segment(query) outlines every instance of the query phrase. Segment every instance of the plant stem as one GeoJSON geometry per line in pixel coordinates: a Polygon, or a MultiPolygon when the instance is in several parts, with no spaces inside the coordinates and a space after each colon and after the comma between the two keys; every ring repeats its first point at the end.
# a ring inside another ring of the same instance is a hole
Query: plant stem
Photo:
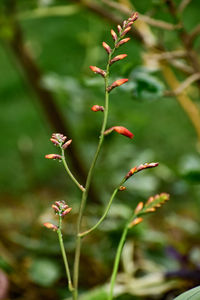
{"type": "Polygon", "coordinates": [[[65,159],[64,149],[63,151],[62,147],[60,147],[62,152],[62,161],[65,169],[72,180],[78,187],[83,193],[85,190],[85,188],[81,185],[80,184],[76,179],[72,173],[71,172],[69,168],[65,159]]]}
{"type": "Polygon", "coordinates": [[[98,146],[89,170],[86,182],[85,189],[82,195],[82,198],[79,213],[77,224],[77,230],[76,247],[74,265],[74,276],[73,280],[74,286],[73,299],[76,300],[78,299],[78,287],[79,267],[80,259],[81,241],[81,237],[79,236],[81,228],[82,219],[85,206],[87,199],[92,177],[96,163],[104,138],[104,132],[106,128],[108,116],[109,98],[109,93],[107,90],[109,83],[109,69],[110,67],[109,62],[111,58],[113,52],[109,54],[108,61],[106,70],[105,83],[105,102],[104,113],[104,117],[101,129],[98,146]]]}
{"type": "Polygon", "coordinates": [[[115,196],[119,190],[119,188],[125,181],[125,179],[123,179],[119,185],[115,189],[112,195],[111,196],[107,206],[102,216],[96,224],[88,230],[79,234],[79,237],[83,237],[87,235],[97,228],[103,221],[107,215],[108,213],[115,196]]]}
{"type": "Polygon", "coordinates": [[[68,285],[69,291],[73,292],[73,286],[72,284],[70,272],[67,258],[64,246],[62,235],[62,218],[63,217],[59,216],[59,227],[57,231],[58,236],[60,245],[61,251],[63,258],[64,263],[67,277],[68,281],[68,285]]]}
{"type": "Polygon", "coordinates": [[[124,229],[118,246],[114,264],[111,278],[110,291],[108,298],[108,300],[112,300],[113,298],[113,292],[115,283],[118,270],[120,259],[123,248],[125,242],[129,227],[128,226],[130,222],[129,220],[126,225],[124,229]]]}

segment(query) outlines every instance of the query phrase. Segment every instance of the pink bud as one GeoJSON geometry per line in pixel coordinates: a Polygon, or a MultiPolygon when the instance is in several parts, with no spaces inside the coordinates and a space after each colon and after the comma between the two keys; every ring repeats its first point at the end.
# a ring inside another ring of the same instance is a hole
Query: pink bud
{"type": "Polygon", "coordinates": [[[117,48],[123,44],[128,42],[130,40],[129,36],[128,38],[123,39],[116,44],[116,48],[117,48]]]}
{"type": "Polygon", "coordinates": [[[134,12],[128,20],[134,21],[133,22],[137,20],[139,15],[138,16],[138,12],[134,12]]]}
{"type": "Polygon", "coordinates": [[[115,62],[123,59],[128,56],[126,55],[128,54],[121,54],[116,56],[110,61],[110,65],[111,65],[115,62]]]}
{"type": "Polygon", "coordinates": [[[68,149],[68,146],[72,143],[72,139],[68,140],[65,144],[62,145],[62,149],[64,149],[64,151],[67,147],[68,149]]]}
{"type": "Polygon", "coordinates": [[[113,131],[113,130],[120,134],[121,134],[128,137],[132,139],[134,136],[128,129],[122,126],[116,126],[112,127],[104,132],[104,135],[106,135],[113,131]]]}
{"type": "Polygon", "coordinates": [[[44,156],[46,157],[44,158],[51,159],[57,159],[61,160],[62,159],[61,155],[55,154],[48,154],[44,156]]]}
{"type": "Polygon", "coordinates": [[[111,35],[115,43],[117,40],[117,36],[116,32],[112,29],[111,30],[111,35]]]}
{"type": "Polygon", "coordinates": [[[97,105],[93,105],[91,109],[91,110],[95,112],[100,111],[104,112],[102,111],[104,111],[104,107],[102,106],[97,105]]]}
{"type": "Polygon", "coordinates": [[[109,92],[114,88],[122,85],[128,81],[128,79],[121,79],[117,80],[110,85],[107,89],[108,93],[109,92]]]}
{"type": "Polygon", "coordinates": [[[126,27],[124,31],[123,29],[123,33],[122,31],[121,36],[123,36],[127,34],[131,29],[131,26],[127,27],[126,27]]]}
{"type": "Polygon", "coordinates": [[[59,143],[56,139],[52,138],[50,138],[50,140],[54,145],[58,146],[59,144],[59,143]]]}
{"type": "Polygon", "coordinates": [[[110,54],[112,50],[111,49],[109,45],[107,43],[103,42],[102,44],[107,53],[110,54]]]}
{"type": "Polygon", "coordinates": [[[121,34],[122,28],[119,24],[117,27],[119,34],[121,34]]]}
{"type": "Polygon", "coordinates": [[[90,69],[95,73],[99,74],[103,77],[105,77],[106,73],[105,71],[95,66],[90,66],[90,69]]]}
{"type": "Polygon", "coordinates": [[[52,207],[57,214],[59,211],[59,207],[55,205],[52,205],[52,207]]]}
{"type": "Polygon", "coordinates": [[[70,208],[68,208],[60,215],[63,217],[67,214],[73,209],[69,207],[70,208]]]}

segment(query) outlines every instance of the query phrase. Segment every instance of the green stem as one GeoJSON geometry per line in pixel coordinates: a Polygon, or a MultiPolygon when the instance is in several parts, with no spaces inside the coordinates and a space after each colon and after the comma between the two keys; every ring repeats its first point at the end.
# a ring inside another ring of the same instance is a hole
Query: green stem
{"type": "Polygon", "coordinates": [[[108,213],[112,203],[115,197],[115,196],[119,190],[120,186],[125,182],[125,180],[124,178],[114,191],[110,198],[110,199],[106,208],[102,216],[96,224],[88,230],[79,234],[79,237],[83,237],[87,235],[97,228],[103,221],[106,217],[108,213]]]}
{"type": "Polygon", "coordinates": [[[122,234],[117,250],[116,257],[115,255],[115,260],[114,264],[111,278],[110,291],[108,298],[108,300],[112,300],[113,298],[113,292],[115,283],[118,270],[120,260],[121,256],[121,255],[126,238],[128,231],[129,227],[128,226],[130,222],[128,222],[125,227],[122,234]]]}
{"type": "Polygon", "coordinates": [[[80,259],[81,241],[81,237],[79,236],[81,228],[82,219],[85,206],[87,199],[92,177],[96,163],[104,138],[104,132],[106,128],[108,116],[109,98],[109,94],[107,90],[109,82],[108,83],[109,73],[109,62],[111,58],[111,54],[110,53],[108,60],[105,79],[105,102],[104,113],[104,117],[101,129],[98,146],[89,170],[87,178],[85,187],[85,191],[83,192],[82,197],[77,224],[77,230],[76,247],[74,265],[74,279],[73,277],[74,288],[73,299],[76,300],[78,299],[78,287],[79,267],[80,259]]]}
{"type": "Polygon", "coordinates": [[[85,190],[85,188],[81,185],[80,184],[76,179],[72,173],[71,172],[69,168],[65,159],[65,157],[64,150],[62,148],[61,146],[62,156],[62,161],[65,169],[72,180],[78,187],[83,193],[85,190]]]}
{"type": "Polygon", "coordinates": [[[67,258],[64,246],[62,235],[62,218],[63,217],[59,216],[59,227],[57,231],[58,236],[60,245],[61,251],[63,258],[64,263],[67,277],[68,281],[68,285],[69,291],[73,292],[73,286],[72,284],[70,272],[67,258]]]}

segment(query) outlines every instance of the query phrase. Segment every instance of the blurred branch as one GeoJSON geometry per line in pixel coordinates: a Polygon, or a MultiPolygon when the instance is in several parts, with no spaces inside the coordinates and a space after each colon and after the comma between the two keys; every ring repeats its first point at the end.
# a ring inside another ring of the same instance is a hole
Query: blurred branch
{"type": "Polygon", "coordinates": [[[197,74],[194,74],[190,76],[180,84],[178,88],[175,88],[177,89],[173,91],[174,96],[175,95],[179,95],[180,94],[194,82],[200,79],[200,73],[195,73],[197,74]]]}
{"type": "Polygon", "coordinates": [[[198,24],[190,33],[189,38],[187,42],[190,47],[191,47],[195,40],[197,38],[200,33],[200,24],[198,24]]]}
{"type": "MultiPolygon", "coordinates": [[[[23,37],[23,33],[20,26],[15,17],[15,10],[9,17],[13,18],[12,27],[13,34],[12,35],[12,39],[4,42],[6,47],[9,48],[16,58],[23,72],[28,83],[36,95],[51,126],[54,131],[62,133],[67,136],[71,136],[71,130],[69,125],[66,119],[64,120],[62,115],[51,92],[41,85],[41,81],[43,76],[41,71],[26,47],[23,37]]],[[[69,156],[71,160],[72,166],[77,176],[81,182],[85,183],[85,180],[87,172],[81,158],[75,142],[74,141],[72,145],[69,149],[69,156]]],[[[98,194],[95,189],[91,186],[90,195],[94,202],[100,203],[98,196],[98,194]]]]}
{"type": "Polygon", "coordinates": [[[187,6],[188,6],[191,1],[192,0],[182,0],[182,1],[179,6],[177,10],[180,14],[183,13],[183,12],[187,6]]]}

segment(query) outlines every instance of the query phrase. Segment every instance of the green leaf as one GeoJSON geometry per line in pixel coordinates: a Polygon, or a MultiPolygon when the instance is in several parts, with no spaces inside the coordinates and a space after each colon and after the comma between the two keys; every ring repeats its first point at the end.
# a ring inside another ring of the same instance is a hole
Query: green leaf
{"type": "Polygon", "coordinates": [[[164,86],[162,82],[155,76],[149,73],[149,71],[144,68],[138,68],[132,72],[130,76],[134,83],[133,92],[133,96],[138,99],[149,100],[149,101],[157,99],[163,96],[164,88],[164,86]]]}
{"type": "Polygon", "coordinates": [[[175,300],[199,300],[200,298],[200,286],[197,287],[189,290],[190,291],[185,292],[174,299],[175,300]]]}
{"type": "Polygon", "coordinates": [[[42,286],[51,286],[60,276],[60,269],[57,263],[47,259],[40,259],[42,258],[34,260],[30,268],[29,273],[30,277],[32,280],[34,282],[42,286]]]}

